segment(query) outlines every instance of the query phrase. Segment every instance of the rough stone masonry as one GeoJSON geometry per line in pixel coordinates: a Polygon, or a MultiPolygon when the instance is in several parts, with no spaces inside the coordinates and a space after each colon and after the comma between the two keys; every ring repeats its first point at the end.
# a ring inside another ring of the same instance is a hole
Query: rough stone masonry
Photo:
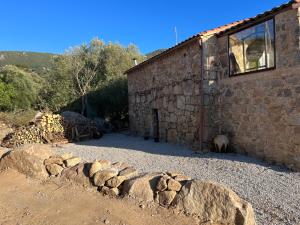
{"type": "Polygon", "coordinates": [[[200,149],[204,146],[209,147],[214,137],[221,133],[229,136],[232,148],[241,153],[249,154],[268,161],[284,164],[296,170],[300,170],[300,15],[299,2],[295,0],[265,13],[258,17],[254,17],[252,22],[248,20],[242,21],[199,34],[166,51],[166,52],[127,71],[129,92],[129,109],[130,129],[133,134],[152,137],[158,136],[159,140],[186,145],[195,149],[200,149]],[[245,24],[250,26],[271,18],[275,20],[275,52],[276,66],[271,70],[257,72],[239,76],[229,76],[228,34],[219,34],[229,28],[233,30],[245,24]],[[155,121],[155,112],[158,116],[155,121]]]}

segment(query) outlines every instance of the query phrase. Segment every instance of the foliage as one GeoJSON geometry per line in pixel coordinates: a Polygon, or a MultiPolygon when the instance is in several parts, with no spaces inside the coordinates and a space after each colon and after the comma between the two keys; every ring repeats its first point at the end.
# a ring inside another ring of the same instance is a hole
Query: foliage
{"type": "Polygon", "coordinates": [[[54,60],[54,65],[52,69],[45,78],[47,81],[44,85],[40,93],[39,104],[39,108],[45,109],[45,108],[55,112],[59,111],[61,108],[65,107],[69,104],[76,99],[74,84],[73,83],[71,75],[70,77],[68,66],[64,57],[62,56],[57,56],[54,60]]]}
{"type": "Polygon", "coordinates": [[[135,45],[130,45],[126,47],[124,47],[118,44],[109,43],[109,44],[105,46],[104,53],[104,71],[106,79],[107,80],[111,80],[115,78],[118,78],[123,75],[124,72],[129,69],[133,66],[133,59],[136,59],[139,63],[145,60],[145,57],[141,55],[141,54],[138,49],[135,45]]]}
{"type": "MultiPolygon", "coordinates": [[[[92,115],[89,111],[90,108],[96,108],[99,110],[98,104],[103,105],[99,100],[93,103],[93,107],[90,107],[88,98],[91,96],[87,93],[93,92],[98,93],[102,91],[108,91],[107,86],[121,83],[122,78],[125,71],[133,66],[133,59],[136,59],[141,62],[145,59],[140,53],[136,46],[131,45],[124,47],[119,44],[109,43],[107,44],[95,37],[88,45],[84,44],[80,46],[70,49],[64,56],[70,70],[70,76],[72,77],[74,90],[77,98],[81,100],[81,107],[80,112],[85,115],[92,115]],[[115,84],[114,80],[118,80],[115,84]]],[[[120,94],[124,94],[127,100],[127,91],[115,92],[118,98],[120,94]]],[[[102,99],[107,104],[108,104],[107,100],[100,97],[97,99],[102,99]]],[[[95,114],[99,114],[97,110],[95,114]]],[[[114,89],[115,85],[111,87],[114,89]]],[[[77,104],[72,104],[73,106],[77,104]]]]}
{"type": "Polygon", "coordinates": [[[8,103],[10,110],[17,109],[28,109],[34,107],[36,102],[40,86],[43,81],[37,74],[33,73],[27,72],[15,66],[8,65],[1,68],[0,71],[0,80],[4,86],[4,90],[9,92],[8,95],[10,96],[3,96],[3,101],[8,103]],[[10,99],[12,104],[6,101],[10,99]]]}
{"type": "Polygon", "coordinates": [[[13,100],[15,96],[15,91],[12,85],[10,84],[6,84],[0,81],[0,110],[9,110],[13,108],[13,100]]]}
{"type": "Polygon", "coordinates": [[[124,77],[120,77],[115,79],[108,81],[100,88],[96,91],[90,94],[90,102],[97,114],[103,118],[107,118],[112,121],[117,120],[122,120],[127,119],[128,115],[128,96],[127,79],[124,77]]]}
{"type": "Polygon", "coordinates": [[[15,111],[19,109],[38,109],[42,110],[46,109],[57,112],[64,110],[72,110],[80,112],[84,115],[91,117],[99,116],[115,120],[125,120],[128,116],[128,112],[127,81],[123,73],[134,65],[133,59],[136,59],[139,63],[147,59],[139,51],[137,47],[133,45],[123,46],[117,43],[105,43],[97,38],[93,38],[88,44],[84,44],[72,48],[63,55],[43,55],[18,52],[14,54],[5,52],[0,52],[0,110],[6,110],[15,111]],[[16,65],[6,65],[7,61],[16,65]],[[44,68],[40,70],[36,70],[37,67],[44,68]],[[39,55],[41,58],[39,62],[39,55]]]}
{"type": "Polygon", "coordinates": [[[87,100],[86,94],[97,87],[100,80],[102,79],[101,74],[103,64],[103,60],[102,60],[104,44],[103,42],[96,38],[97,39],[93,39],[89,45],[84,44],[78,47],[71,48],[67,53],[65,57],[70,69],[70,74],[74,83],[75,91],[77,95],[81,100],[81,114],[86,114],[87,100]]]}

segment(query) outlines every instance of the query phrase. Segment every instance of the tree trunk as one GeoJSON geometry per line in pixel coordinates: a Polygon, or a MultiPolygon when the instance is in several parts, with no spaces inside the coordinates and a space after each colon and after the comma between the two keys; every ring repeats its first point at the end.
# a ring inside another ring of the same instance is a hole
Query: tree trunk
{"type": "Polygon", "coordinates": [[[86,106],[86,102],[85,98],[86,98],[84,94],[82,97],[81,95],[81,114],[84,115],[85,115],[86,106]]]}

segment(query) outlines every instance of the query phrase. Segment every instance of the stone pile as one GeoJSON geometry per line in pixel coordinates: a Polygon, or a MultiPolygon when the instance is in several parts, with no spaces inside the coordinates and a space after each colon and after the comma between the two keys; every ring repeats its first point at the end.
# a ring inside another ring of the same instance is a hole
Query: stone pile
{"type": "Polygon", "coordinates": [[[180,191],[183,185],[185,185],[188,180],[191,180],[191,178],[176,172],[167,172],[167,173],[161,176],[156,186],[155,195],[155,199],[160,205],[167,206],[171,204],[177,195],[180,191]]]}
{"type": "Polygon", "coordinates": [[[134,168],[126,164],[127,163],[118,162],[111,164],[111,162],[107,160],[100,160],[92,163],[89,173],[90,178],[93,180],[93,184],[98,187],[99,187],[99,190],[105,194],[113,196],[117,196],[121,193],[122,185],[124,181],[130,179],[138,174],[137,170],[134,168]]]}
{"type": "Polygon", "coordinates": [[[125,163],[120,162],[112,163],[107,160],[97,160],[92,163],[81,163],[81,159],[78,157],[74,157],[71,153],[66,153],[62,155],[54,155],[50,157],[44,161],[44,165],[46,169],[50,176],[60,176],[69,180],[76,180],[77,183],[81,183],[85,186],[94,186],[98,187],[98,190],[102,192],[106,195],[117,196],[121,194],[122,186],[123,182],[132,178],[138,175],[138,171],[134,168],[125,163]],[[77,174],[74,177],[72,173],[75,170],[77,174]],[[90,183],[90,185],[86,184],[87,179],[90,183]],[[79,175],[82,176],[79,180],[79,175]],[[81,178],[86,177],[86,180],[81,178]]]}
{"type": "Polygon", "coordinates": [[[73,167],[77,165],[81,162],[81,159],[77,157],[73,157],[73,155],[68,153],[66,153],[62,155],[54,155],[44,161],[44,164],[46,169],[50,176],[56,176],[60,175],[65,168],[69,168],[73,167]]]}
{"type": "Polygon", "coordinates": [[[28,125],[15,128],[15,129],[1,138],[1,132],[0,137],[1,146],[7,148],[16,148],[22,145],[37,143],[40,144],[44,144],[65,143],[71,141],[79,141],[82,139],[90,139],[94,138],[97,139],[102,137],[103,133],[102,129],[97,128],[95,123],[91,120],[77,113],[71,112],[65,112],[61,115],[49,113],[38,113],[33,120],[28,125]]]}

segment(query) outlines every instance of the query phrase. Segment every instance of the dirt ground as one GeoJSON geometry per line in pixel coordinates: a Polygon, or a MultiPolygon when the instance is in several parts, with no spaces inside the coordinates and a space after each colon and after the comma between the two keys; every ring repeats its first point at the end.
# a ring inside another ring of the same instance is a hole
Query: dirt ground
{"type": "Polygon", "coordinates": [[[85,190],[81,187],[73,185],[58,186],[54,181],[48,181],[43,183],[27,178],[23,175],[11,170],[0,172],[0,225],[61,225],[107,224],[116,225],[194,225],[198,224],[196,219],[182,215],[158,206],[153,206],[143,208],[140,204],[131,199],[118,199],[110,198],[92,190],[85,190]]]}
{"type": "Polygon", "coordinates": [[[230,188],[234,191],[242,198],[246,200],[252,204],[255,210],[258,225],[300,225],[300,173],[292,172],[282,166],[271,165],[266,162],[252,158],[248,156],[236,154],[223,154],[215,153],[197,154],[186,147],[162,142],[156,143],[152,140],[145,141],[142,137],[135,137],[127,134],[114,133],[105,135],[100,139],[64,145],[57,148],[58,153],[70,152],[83,159],[91,162],[97,159],[105,159],[115,162],[120,161],[125,162],[135,167],[141,172],[177,171],[198,180],[209,180],[220,183],[230,188]]]}

